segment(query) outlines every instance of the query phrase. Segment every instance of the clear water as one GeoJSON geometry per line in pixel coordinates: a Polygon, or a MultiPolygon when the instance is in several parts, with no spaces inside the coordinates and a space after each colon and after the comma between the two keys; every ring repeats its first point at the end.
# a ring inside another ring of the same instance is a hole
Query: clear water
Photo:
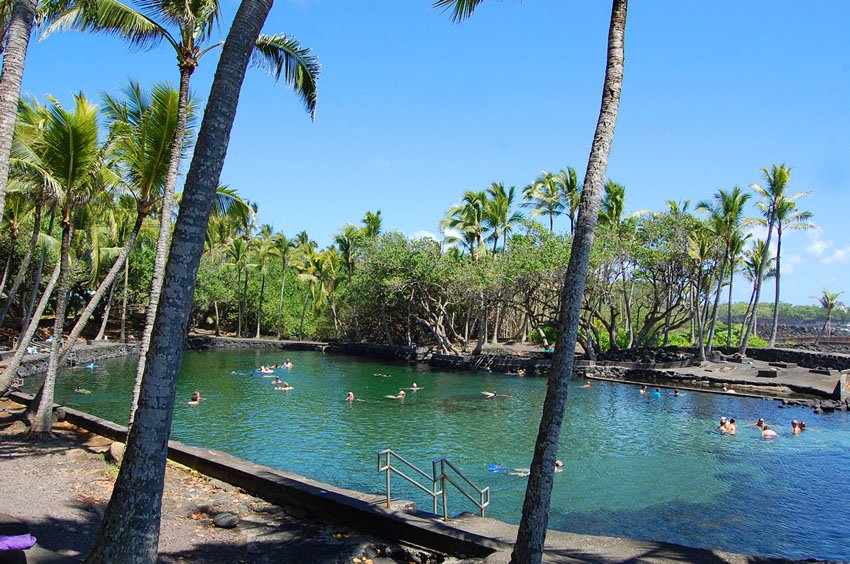
{"type": "MultiPolygon", "coordinates": [[[[661,397],[642,396],[634,386],[597,382],[590,388],[571,386],[568,413],[559,451],[566,470],[556,475],[550,527],[566,531],[637,538],[769,556],[850,560],[850,421],[845,413],[816,416],[804,409],[782,410],[774,402],[714,394],[686,393],[677,399],[667,392],[661,397]],[[735,417],[739,423],[738,436],[720,436],[714,429],[721,415],[735,417]],[[763,440],[751,423],[762,416],[781,433],[776,440],[763,440]],[[790,435],[790,420],[805,418],[810,429],[799,436],[790,435]]],[[[528,468],[545,392],[545,380],[484,373],[456,373],[305,352],[289,352],[295,368],[276,372],[296,389],[289,392],[276,391],[271,379],[252,374],[259,364],[284,363],[284,352],[187,352],[179,383],[173,437],[187,444],[211,448],[338,486],[377,493],[383,489],[384,477],[376,471],[376,452],[389,447],[427,470],[433,457],[446,456],[478,484],[492,488],[492,504],[487,514],[513,523],[519,520],[526,477],[488,472],[488,465],[528,468]],[[385,398],[415,383],[424,388],[401,401],[385,398]],[[197,388],[206,399],[196,408],[185,404],[197,388]],[[481,390],[495,390],[510,397],[496,400],[483,399],[481,390]],[[343,399],[349,389],[358,397],[352,404],[343,399]]],[[[56,401],[125,424],[135,359],[113,359],[95,369],[75,368],[58,382],[56,401]],[[73,393],[76,384],[93,392],[88,395],[73,393]]],[[[427,509],[431,503],[419,492],[394,481],[395,492],[427,509]]],[[[451,513],[474,509],[460,495],[449,492],[451,513]]]]}

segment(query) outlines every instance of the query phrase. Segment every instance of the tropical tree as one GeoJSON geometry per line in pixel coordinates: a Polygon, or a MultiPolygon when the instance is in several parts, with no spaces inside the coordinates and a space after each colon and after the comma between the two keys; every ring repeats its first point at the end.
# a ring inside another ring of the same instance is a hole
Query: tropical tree
{"type": "MultiPolygon", "coordinates": [[[[183,142],[188,116],[190,78],[205,54],[219,47],[221,43],[207,44],[217,26],[220,11],[219,0],[155,0],[141,4],[143,10],[137,11],[115,0],[85,0],[78,2],[55,20],[45,33],[65,29],[99,32],[122,37],[135,47],[150,47],[165,40],[176,52],[180,75],[178,119],[170,155],[168,173],[160,211],[160,235],[158,240],[144,331],[140,344],[140,358],[137,368],[137,381],[141,379],[158,306],[171,233],[171,217],[177,174],[183,150],[183,142]]],[[[312,113],[315,104],[316,86],[314,78],[319,72],[318,62],[295,39],[281,35],[264,35],[256,38],[251,63],[268,71],[277,79],[283,74],[296,84],[303,101],[312,113]]]]}
{"type": "Polygon", "coordinates": [[[831,320],[833,312],[837,308],[844,308],[843,304],[838,301],[838,297],[844,292],[832,292],[823,288],[821,296],[813,297],[825,311],[825,318],[824,323],[816,338],[815,345],[819,345],[821,339],[824,334],[828,335],[831,328],[831,320]]]}
{"type": "Polygon", "coordinates": [[[34,145],[33,152],[46,177],[62,191],[62,210],[60,216],[62,228],[62,241],[60,253],[60,271],[56,296],[55,317],[49,360],[41,397],[30,431],[34,435],[48,435],[51,431],[55,380],[59,366],[59,359],[66,313],[70,272],[70,248],[74,214],[78,206],[90,198],[93,192],[104,187],[104,151],[98,142],[98,109],[80,93],[75,97],[75,108],[73,112],[65,110],[57,100],[51,100],[48,106],[49,116],[43,135],[34,145]]]}
{"type": "MultiPolygon", "coordinates": [[[[512,563],[536,563],[542,560],[549,513],[557,449],[568,393],[568,383],[572,373],[584,291],[608,159],[613,139],[620,98],[624,65],[624,38],[628,0],[613,0],[608,39],[607,60],[600,112],[586,171],[573,246],[561,291],[561,306],[558,337],[552,363],[538,436],[532,461],[517,540],[512,555],[512,563]]],[[[436,0],[435,6],[454,7],[454,17],[456,21],[470,16],[482,0],[436,0]]]]}
{"type": "Polygon", "coordinates": [[[277,326],[276,337],[280,340],[283,326],[283,305],[286,283],[286,277],[287,267],[292,257],[294,250],[293,241],[287,239],[283,233],[278,233],[273,237],[272,242],[276,255],[281,261],[281,286],[277,316],[277,326]]]}
{"type": "Polygon", "coordinates": [[[577,179],[575,168],[569,167],[566,170],[562,169],[559,173],[557,180],[562,193],[563,198],[567,206],[567,212],[570,223],[570,235],[574,233],[581,196],[581,187],[577,179]]]}
{"type": "MultiPolygon", "coordinates": [[[[721,239],[723,248],[721,263],[716,275],[717,280],[715,296],[710,318],[707,342],[707,353],[712,350],[720,297],[727,270],[734,272],[736,258],[740,253],[740,247],[743,243],[741,231],[743,223],[744,207],[750,196],[736,186],[730,192],[722,189],[715,193],[712,201],[702,201],[697,204],[697,209],[707,212],[709,216],[709,222],[715,235],[721,239]]],[[[731,336],[727,332],[727,346],[731,336]]],[[[726,330],[731,332],[731,323],[726,330]]],[[[730,286],[732,277],[730,273],[730,286]]]]}
{"type": "MultiPolygon", "coordinates": [[[[801,197],[810,195],[809,191],[792,194],[786,194],[787,185],[790,181],[790,169],[780,165],[786,171],[777,175],[781,182],[769,182],[766,189],[753,184],[753,187],[764,201],[757,204],[764,213],[772,213],[772,223],[776,230],[775,281],[775,291],[771,331],[767,346],[771,348],[775,346],[776,335],[778,326],[781,272],[781,252],[783,232],[795,230],[810,230],[815,228],[814,224],[809,221],[813,215],[809,212],[799,210],[795,201],[801,197]]],[[[773,178],[777,178],[776,165],[774,165],[773,178]]],[[[768,172],[763,168],[764,173],[768,177],[768,172]]]]}
{"type": "Polygon", "coordinates": [[[381,232],[382,223],[381,212],[382,211],[378,210],[375,212],[371,212],[367,211],[363,219],[364,227],[364,234],[367,239],[372,239],[378,236],[381,232]]]}
{"type": "Polygon", "coordinates": [[[776,258],[769,256],[769,249],[765,240],[757,239],[750,248],[744,252],[742,263],[742,272],[744,276],[753,286],[744,317],[740,346],[745,336],[745,332],[748,327],[752,326],[752,335],[757,335],[757,303],[756,298],[758,293],[760,281],[760,272],[762,281],[771,278],[775,275],[774,263],[776,258]]]}
{"type": "Polygon", "coordinates": [[[561,184],[561,179],[557,175],[544,171],[540,177],[523,190],[524,200],[523,206],[528,207],[532,207],[531,217],[542,215],[548,216],[549,220],[549,230],[551,234],[554,230],[554,218],[562,214],[565,207],[563,195],[560,188],[561,184]]]}
{"type": "Polygon", "coordinates": [[[485,211],[487,203],[487,194],[483,192],[466,191],[461,203],[449,209],[441,224],[446,229],[456,231],[460,236],[450,234],[445,238],[449,242],[458,242],[468,249],[473,259],[477,261],[484,248],[485,220],[485,211]]]}
{"type": "Polygon", "coordinates": [[[262,226],[257,238],[252,241],[255,259],[256,261],[255,265],[261,276],[261,287],[258,301],[256,333],[254,338],[259,340],[261,332],[261,327],[263,308],[263,301],[265,286],[265,282],[267,271],[267,262],[274,254],[274,247],[271,239],[272,227],[266,224],[262,226]]]}
{"type": "Polygon", "coordinates": [[[484,226],[491,231],[490,237],[493,241],[493,251],[496,251],[500,238],[504,249],[507,245],[507,241],[513,231],[523,218],[523,214],[513,210],[515,198],[515,187],[513,186],[506,190],[504,184],[493,182],[486,192],[488,197],[485,202],[483,217],[484,226]]]}
{"type": "MultiPolygon", "coordinates": [[[[182,359],[184,335],[191,309],[197,271],[205,240],[197,235],[205,233],[224,160],[241,87],[254,45],[272,4],[271,0],[243,0],[237,12],[221,54],[188,175],[180,212],[174,232],[171,252],[163,287],[163,307],[156,320],[137,413],[128,437],[125,455],[109,503],[87,559],[89,563],[124,561],[154,561],[157,557],[161,504],[168,439],[173,415],[177,377],[182,359]]],[[[293,64],[285,74],[286,83],[303,97],[305,79],[293,64]]],[[[314,111],[315,95],[307,97],[308,109],[314,111]]],[[[317,72],[309,77],[310,84],[315,85],[317,72]]]]}

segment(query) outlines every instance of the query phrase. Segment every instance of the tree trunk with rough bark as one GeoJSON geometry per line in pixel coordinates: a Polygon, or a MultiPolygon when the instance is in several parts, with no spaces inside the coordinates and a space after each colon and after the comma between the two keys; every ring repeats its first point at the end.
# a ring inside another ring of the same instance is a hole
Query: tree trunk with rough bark
{"type": "Polygon", "coordinates": [[[581,200],[579,217],[569,262],[562,288],[559,333],[548,381],[542,416],[530,472],[517,539],[510,560],[515,563],[541,563],[548,521],[555,464],[568,393],[568,383],[573,371],[575,349],[591,248],[597,221],[608,158],[613,140],[622,84],[624,64],[624,38],[628,0],[613,0],[608,40],[607,63],[599,118],[589,158],[581,200]]]}
{"type": "MultiPolygon", "coordinates": [[[[19,289],[28,271],[33,252],[37,247],[40,231],[42,203],[37,201],[35,208],[33,232],[30,240],[30,244],[27,249],[24,258],[19,266],[19,268],[0,315],[0,326],[2,326],[19,289]]],[[[22,313],[25,308],[22,307],[22,313]]]]}
{"type": "Polygon", "coordinates": [[[256,330],[255,339],[259,339],[261,335],[261,329],[262,309],[264,292],[265,282],[265,274],[263,273],[261,277],[261,290],[259,298],[258,309],[257,325],[256,330]]]}
{"type": "Polygon", "coordinates": [[[68,298],[70,267],[70,247],[72,228],[69,205],[66,201],[62,222],[63,233],[60,254],[60,270],[56,298],[54,327],[47,370],[39,402],[29,431],[31,435],[40,436],[46,436],[51,434],[55,382],[59,368],[59,360],[65,321],[68,298]]]}
{"type": "Polygon", "coordinates": [[[744,328],[744,331],[738,351],[741,354],[745,354],[748,347],[751,334],[756,334],[758,310],[760,295],[764,272],[767,265],[771,238],[773,229],[773,223],[769,222],[768,227],[768,231],[764,247],[764,252],[756,275],[755,288],[753,296],[752,316],[744,328]]]}
{"type": "Polygon", "coordinates": [[[279,304],[277,318],[277,327],[276,338],[279,339],[281,338],[282,330],[282,312],[285,288],[285,278],[287,261],[282,259],[282,261],[281,289],[279,299],[279,304]]]}
{"type": "Polygon", "coordinates": [[[126,318],[128,295],[129,264],[129,263],[129,259],[125,261],[124,268],[123,293],[122,300],[120,339],[122,342],[126,342],[127,337],[126,332],[126,318]]]}
{"type": "Polygon", "coordinates": [[[50,278],[28,326],[24,333],[19,340],[17,348],[14,355],[5,370],[0,376],[0,396],[4,395],[9,389],[16,375],[17,370],[19,367],[33,336],[38,328],[39,322],[49,302],[60,273],[60,263],[57,263],[50,278]]]}
{"type": "Polygon", "coordinates": [[[769,348],[774,348],[775,346],[778,324],[780,297],[780,283],[781,277],[780,273],[781,267],[781,254],[782,232],[782,221],[776,222],[777,238],[777,248],[775,264],[775,293],[771,333],[769,339],[767,346],[769,348]]]}
{"type": "Polygon", "coordinates": [[[133,389],[129,422],[131,426],[137,405],[141,380],[145,367],[147,351],[149,347],[160,298],[171,235],[172,215],[176,182],[183,147],[187,118],[190,78],[195,67],[188,65],[180,66],[180,80],[177,121],[175,125],[175,133],[169,157],[169,162],[160,210],[160,230],[158,236],[151,285],[150,297],[146,313],[146,318],[142,338],[139,345],[139,357],[133,389]]]}
{"type": "Polygon", "coordinates": [[[96,341],[100,341],[104,339],[105,333],[108,323],[114,296],[115,290],[118,285],[118,279],[116,278],[111,285],[103,316],[101,326],[95,338],[96,341]]]}
{"type": "Polygon", "coordinates": [[[177,379],[182,359],[185,332],[192,305],[197,271],[204,244],[204,237],[226,152],[240,90],[252,49],[272,4],[271,0],[242,0],[222,51],[187,179],[180,213],[175,230],[162,293],[162,309],[157,317],[135,420],[129,435],[122,465],[100,527],[85,562],[91,563],[132,562],[153,562],[157,559],[162,497],[167,449],[172,420],[177,379]]]}
{"type": "Polygon", "coordinates": [[[10,155],[16,120],[26,56],[36,12],[36,0],[14,0],[7,29],[5,49],[0,77],[0,219],[4,214],[10,162],[10,155]]]}

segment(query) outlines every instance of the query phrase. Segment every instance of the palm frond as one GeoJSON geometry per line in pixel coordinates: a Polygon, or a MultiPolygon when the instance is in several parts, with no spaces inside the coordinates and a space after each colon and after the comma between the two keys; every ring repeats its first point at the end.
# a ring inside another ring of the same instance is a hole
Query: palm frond
{"type": "Polygon", "coordinates": [[[451,18],[454,23],[457,23],[472,16],[476,8],[484,0],[435,0],[433,7],[446,11],[453,8],[453,13],[451,18]]]}
{"type": "Polygon", "coordinates": [[[261,35],[257,40],[251,58],[251,64],[268,72],[278,81],[282,76],[287,87],[293,89],[311,115],[311,119],[315,119],[318,79],[321,72],[321,66],[315,56],[311,55],[311,49],[302,47],[296,38],[283,35],[261,35]]]}
{"type": "Polygon", "coordinates": [[[128,41],[135,47],[145,49],[155,46],[164,39],[168,41],[176,48],[177,44],[165,29],[147,16],[116,0],[82,0],[56,18],[43,32],[40,39],[42,40],[54,32],[72,30],[83,32],[97,32],[120,37],[128,41]]]}

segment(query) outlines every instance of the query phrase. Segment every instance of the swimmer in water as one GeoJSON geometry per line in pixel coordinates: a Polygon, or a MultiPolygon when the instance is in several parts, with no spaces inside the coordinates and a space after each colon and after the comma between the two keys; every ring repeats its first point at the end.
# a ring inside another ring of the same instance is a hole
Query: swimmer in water
{"type": "Polygon", "coordinates": [[[408,388],[413,391],[417,391],[423,389],[423,388],[418,386],[415,382],[413,382],[412,387],[408,388]]]}
{"type": "Polygon", "coordinates": [[[640,393],[644,395],[648,393],[648,389],[646,385],[642,385],[640,389],[640,393]]]}
{"type": "Polygon", "coordinates": [[[555,473],[556,472],[562,472],[564,467],[564,463],[560,460],[556,460],[554,468],[555,473]]]}
{"type": "Polygon", "coordinates": [[[490,392],[491,391],[482,391],[481,393],[486,399],[490,399],[496,397],[498,392],[494,391],[490,392]]]}
{"type": "Polygon", "coordinates": [[[726,431],[728,424],[727,418],[724,416],[725,417],[721,417],[719,426],[716,428],[721,432],[719,433],[724,434],[726,431]]]}
{"type": "Polygon", "coordinates": [[[352,391],[350,391],[347,393],[346,400],[350,402],[351,402],[355,400],[355,397],[352,391]]]}
{"type": "Polygon", "coordinates": [[[592,384],[591,383],[589,380],[582,385],[582,388],[590,388],[592,384]]]}
{"type": "Polygon", "coordinates": [[[759,418],[757,422],[753,425],[763,430],[766,425],[765,422],[763,418],[759,418]]]}
{"type": "Polygon", "coordinates": [[[792,435],[797,435],[799,434],[801,430],[799,426],[799,424],[797,420],[792,420],[791,425],[791,429],[792,435]]]}
{"type": "Polygon", "coordinates": [[[285,369],[292,369],[293,367],[293,365],[291,361],[287,358],[284,363],[283,366],[285,369]]]}
{"type": "Polygon", "coordinates": [[[652,396],[655,397],[661,397],[661,392],[659,388],[654,388],[656,389],[652,392],[652,396]]]}
{"type": "Polygon", "coordinates": [[[779,434],[772,430],[769,426],[765,424],[762,429],[762,433],[761,433],[763,438],[776,438],[779,434]]]}
{"type": "Polygon", "coordinates": [[[734,418],[730,418],[727,423],[726,432],[727,434],[731,435],[735,435],[737,430],[737,428],[736,423],[734,418]]]}
{"type": "Polygon", "coordinates": [[[281,380],[279,376],[276,376],[272,383],[275,384],[280,384],[281,382],[281,380]]]}
{"type": "Polygon", "coordinates": [[[681,395],[680,390],[677,388],[675,388],[674,391],[674,397],[680,397],[681,395]]]}
{"type": "Polygon", "coordinates": [[[799,424],[799,429],[801,432],[806,430],[806,425],[804,421],[800,421],[799,424]]]}

